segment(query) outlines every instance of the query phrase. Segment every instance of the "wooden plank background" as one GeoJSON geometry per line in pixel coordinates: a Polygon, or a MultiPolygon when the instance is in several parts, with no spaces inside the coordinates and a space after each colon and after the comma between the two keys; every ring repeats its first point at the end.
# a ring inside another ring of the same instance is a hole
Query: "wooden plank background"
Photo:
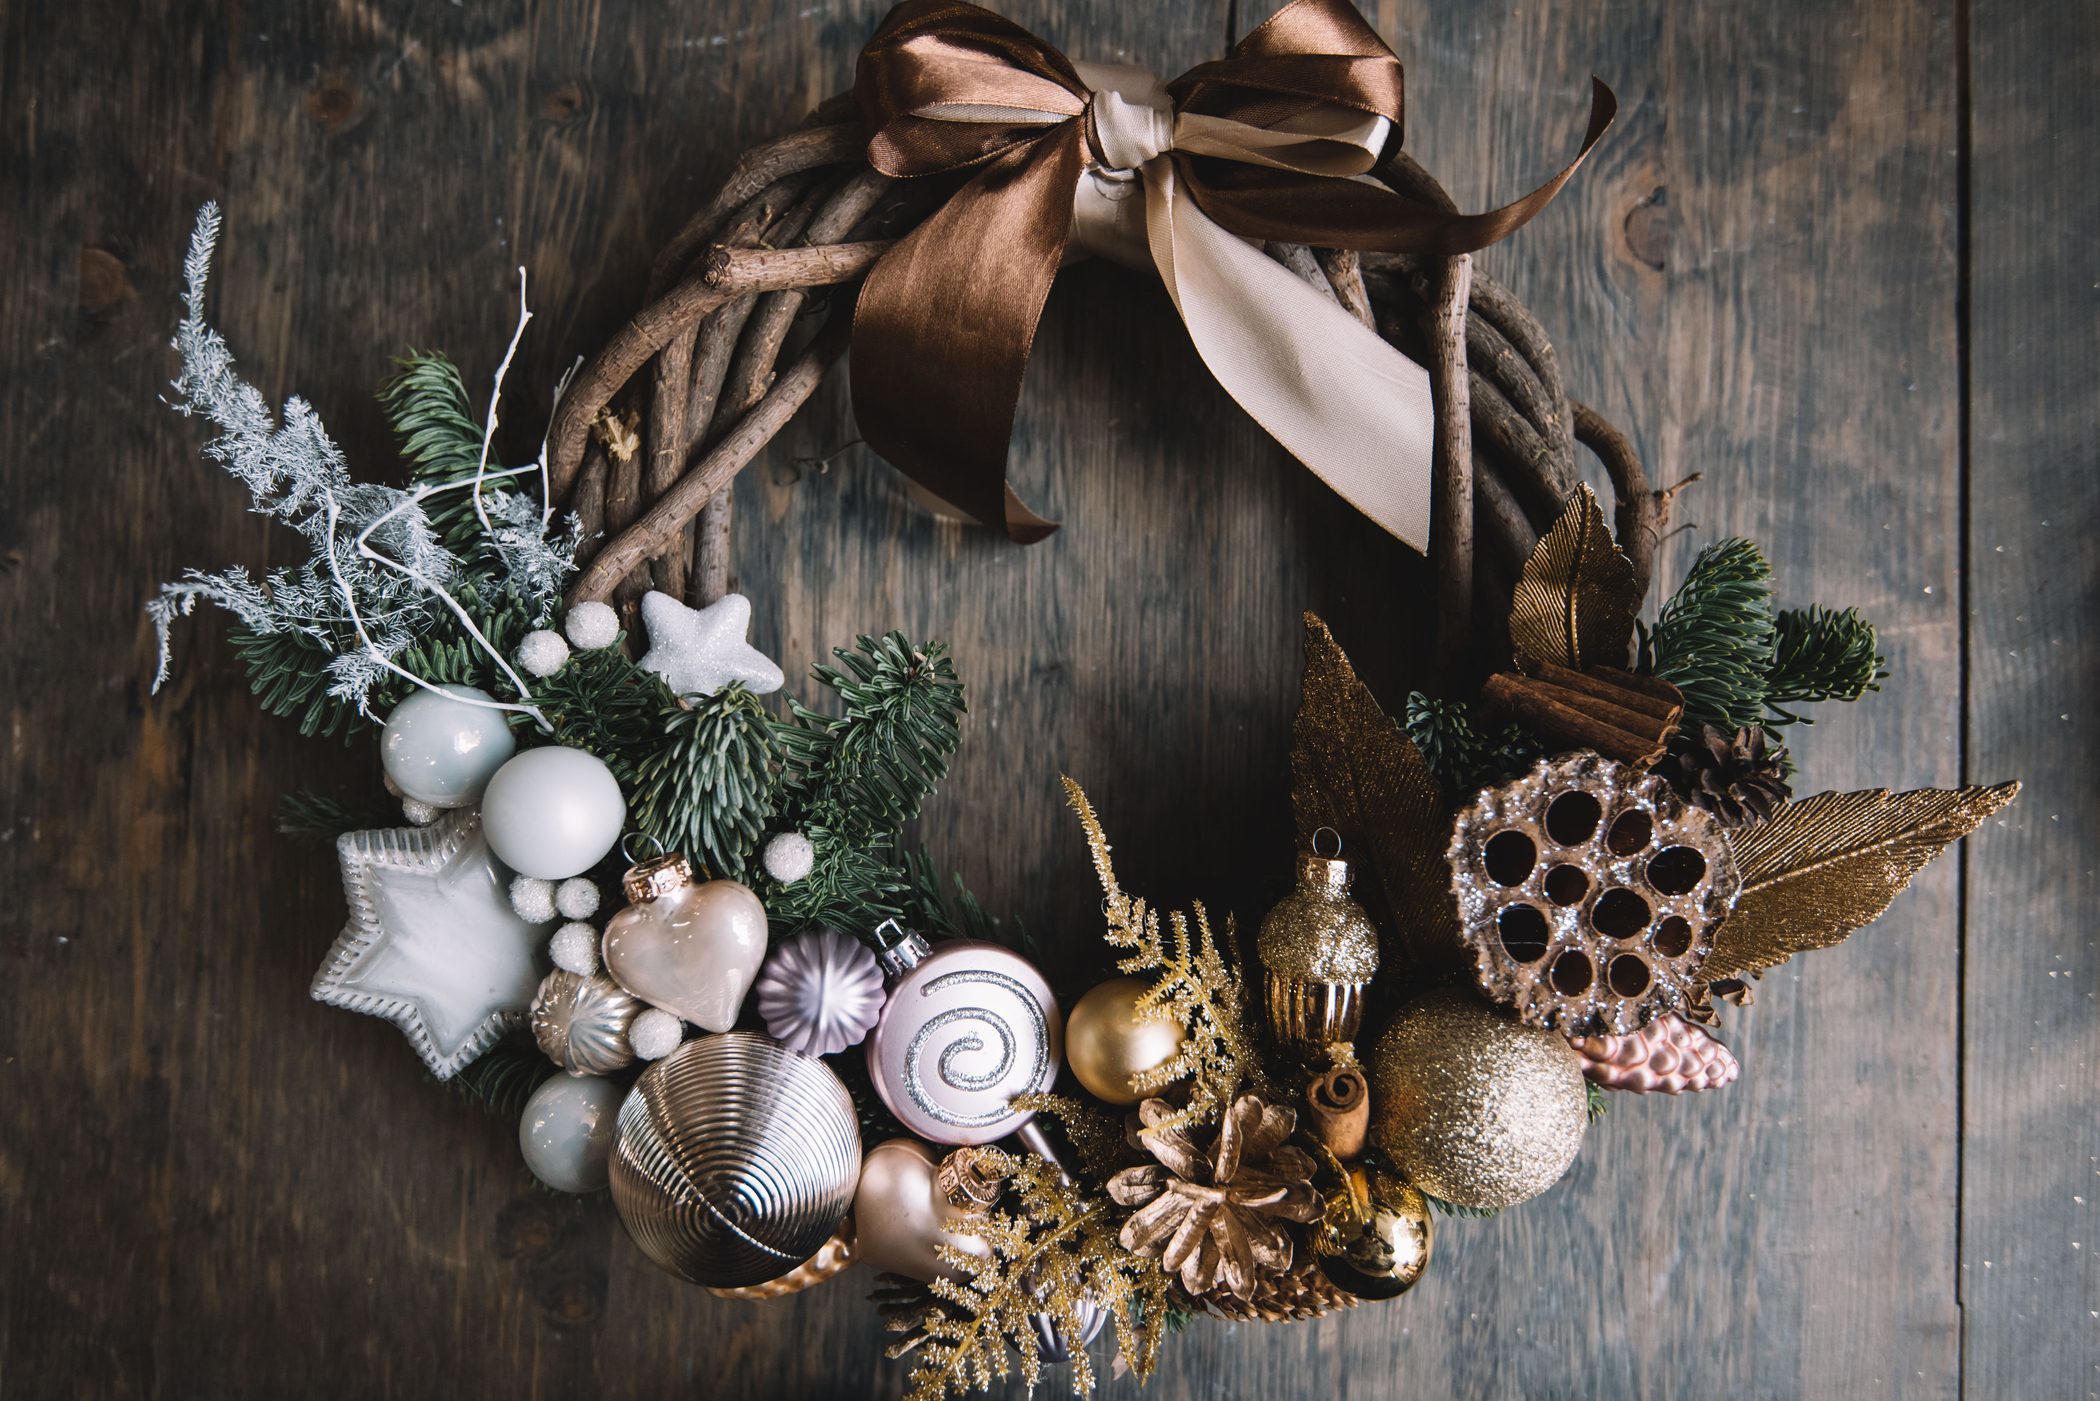
{"type": "MultiPolygon", "coordinates": [[[[512,1134],[421,1078],[390,1026],[313,1007],[304,990],[341,914],[332,861],[271,832],[276,795],[303,781],[359,792],[375,779],[369,749],[316,746],[256,714],[214,624],[183,631],[173,686],[153,699],[143,598],[182,567],[286,561],[295,549],[195,455],[200,432],[161,407],[184,236],[206,197],[229,212],[213,310],[266,393],[304,392],[367,471],[392,461],[370,388],[406,345],[447,347],[480,382],[501,352],[523,263],[538,314],[505,403],[530,438],[556,371],[632,309],[649,254],[744,149],[843,84],[881,1],[230,5],[0,5],[0,233],[0,704],[5,704],[0,1110],[0,1396],[583,1395],[888,1396],[901,1382],[852,1283],[765,1307],[720,1304],[648,1267],[601,1202],[561,1203],[531,1188],[512,1134]]],[[[2100,20],[2087,4],[1388,0],[1368,10],[1410,68],[1410,146],[1475,208],[1529,186],[1575,142],[1590,71],[1619,89],[1621,124],[1561,202],[1486,261],[1556,332],[1572,389],[1630,427],[1659,479],[1703,470],[1660,586],[1715,535],[1749,532],[1771,548],[1786,601],[1861,605],[1883,625],[1890,690],[1795,737],[1816,787],[2028,779],[2028,794],[1851,944],[1782,969],[1730,1028],[1745,1080],[1684,1102],[1618,1099],[1563,1185],[1499,1221],[1447,1223],[1433,1277],[1403,1302],[1295,1328],[1201,1326],[1174,1340],[1150,1396],[2083,1396],[2100,1389],[2100,1155],[2095,763],[2100,204],[2092,189],[2100,20]]],[[[1060,284],[1031,369],[1014,456],[1021,489],[1068,528],[1028,551],[920,518],[862,451],[810,468],[852,436],[842,389],[830,386],[743,484],[736,544],[761,643],[794,674],[853,632],[893,625],[952,639],[974,695],[969,743],[923,834],[999,908],[1051,937],[1092,938],[1095,895],[1052,780],[1066,770],[1090,785],[1134,888],[1260,914],[1285,877],[1284,760],[1300,607],[1321,609],[1389,701],[1408,687],[1424,574],[1289,463],[1206,379],[1156,287],[1087,267],[1060,284]]],[[[1268,4],[1014,0],[1005,11],[1076,53],[1179,71],[1267,14],[1268,4]]]]}

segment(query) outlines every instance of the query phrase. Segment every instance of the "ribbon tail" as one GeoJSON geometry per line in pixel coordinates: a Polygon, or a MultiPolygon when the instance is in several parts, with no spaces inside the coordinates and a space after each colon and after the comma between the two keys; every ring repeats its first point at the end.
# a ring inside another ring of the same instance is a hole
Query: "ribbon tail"
{"type": "Polygon", "coordinates": [[[860,432],[870,446],[925,490],[981,523],[1001,527],[1015,541],[1029,544],[1057,528],[1031,510],[1005,485],[1005,463],[1025,366],[1043,306],[1066,248],[1073,191],[1083,168],[1083,136],[1076,121],[983,167],[976,177],[878,262],[862,287],[856,308],[851,355],[852,398],[860,432]]]}
{"type": "Polygon", "coordinates": [[[1314,288],[1203,213],[1178,177],[1173,156],[1162,156],[1144,166],[1148,234],[1153,259],[1204,363],[1223,388],[1275,439],[1350,504],[1409,546],[1424,552],[1429,538],[1434,415],[1428,374],[1314,288]]]}

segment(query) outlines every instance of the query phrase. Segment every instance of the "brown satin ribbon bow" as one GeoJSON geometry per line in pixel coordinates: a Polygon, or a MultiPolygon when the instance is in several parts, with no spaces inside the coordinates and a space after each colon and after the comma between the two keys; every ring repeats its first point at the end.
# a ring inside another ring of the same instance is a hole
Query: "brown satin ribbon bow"
{"type": "Polygon", "coordinates": [[[959,0],[906,0],[892,11],[860,55],[855,92],[870,132],[869,163],[887,176],[912,177],[975,169],[974,176],[875,265],[858,298],[852,348],[853,402],[864,440],[926,490],[1023,543],[1055,530],[1005,485],[1005,463],[1023,372],[1046,295],[1075,235],[1084,250],[1156,266],[1211,372],[1268,431],[1361,510],[1419,549],[1427,541],[1430,411],[1424,372],[1248,241],[1271,240],[1350,249],[1451,255],[1484,247],[1524,224],[1552,199],[1608,127],[1617,106],[1609,89],[1595,81],[1588,132],[1575,159],[1537,190],[1502,208],[1470,216],[1433,209],[1373,182],[1367,174],[1401,135],[1402,65],[1347,0],[1295,0],[1215,60],[1164,83],[1138,69],[1083,66],[999,15],[959,0]]]}

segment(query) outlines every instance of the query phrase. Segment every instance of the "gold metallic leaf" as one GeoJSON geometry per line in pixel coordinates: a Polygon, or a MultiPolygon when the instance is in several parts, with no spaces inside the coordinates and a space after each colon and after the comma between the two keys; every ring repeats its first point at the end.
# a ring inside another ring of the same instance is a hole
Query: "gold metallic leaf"
{"type": "Polygon", "coordinates": [[[1614,541],[1593,491],[1582,485],[1525,563],[1513,594],[1507,629],[1515,655],[1579,670],[1601,666],[1625,666],[1642,597],[1633,566],[1614,541]]]}
{"type": "Polygon", "coordinates": [[[1309,848],[1319,828],[1331,828],[1342,837],[1344,853],[1372,875],[1372,908],[1382,906],[1394,938],[1392,949],[1414,977],[1461,967],[1464,955],[1444,852],[1452,825],[1433,774],[1402,728],[1380,708],[1321,619],[1307,612],[1301,707],[1293,725],[1292,798],[1300,844],[1309,848]]]}
{"type": "Polygon", "coordinates": [[[1732,845],[1744,883],[1737,906],[1715,935],[1714,949],[1700,970],[1699,981],[1709,984],[1777,966],[1796,953],[1832,946],[1881,915],[1894,898],[1932,858],[2013,800],[2019,783],[1948,790],[1931,789],[1892,794],[1884,790],[1821,794],[1787,804],[1769,821],[1733,834],[1732,845]]]}

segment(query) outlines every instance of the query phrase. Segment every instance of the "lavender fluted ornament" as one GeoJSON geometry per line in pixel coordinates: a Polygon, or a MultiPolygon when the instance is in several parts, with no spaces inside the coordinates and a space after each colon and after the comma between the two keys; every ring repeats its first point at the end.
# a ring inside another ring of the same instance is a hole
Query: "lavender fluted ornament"
{"type": "Polygon", "coordinates": [[[753,989],[758,1010],[769,1034],[792,1049],[818,1056],[833,1054],[861,1042],[877,1024],[885,999],[883,975],[874,955],[850,935],[833,928],[803,933],[781,942],[769,955],[753,989]]]}
{"type": "Polygon", "coordinates": [[[1061,1063],[1062,1017],[1047,982],[1031,964],[1007,948],[984,941],[950,940],[937,945],[889,920],[876,930],[876,958],[890,978],[888,1000],[866,1048],[872,1081],[885,1104],[909,1132],[937,1143],[956,1145],[987,1143],[1016,1131],[1033,1116],[1009,1103],[1016,1095],[1049,1090],[1061,1063]]]}

